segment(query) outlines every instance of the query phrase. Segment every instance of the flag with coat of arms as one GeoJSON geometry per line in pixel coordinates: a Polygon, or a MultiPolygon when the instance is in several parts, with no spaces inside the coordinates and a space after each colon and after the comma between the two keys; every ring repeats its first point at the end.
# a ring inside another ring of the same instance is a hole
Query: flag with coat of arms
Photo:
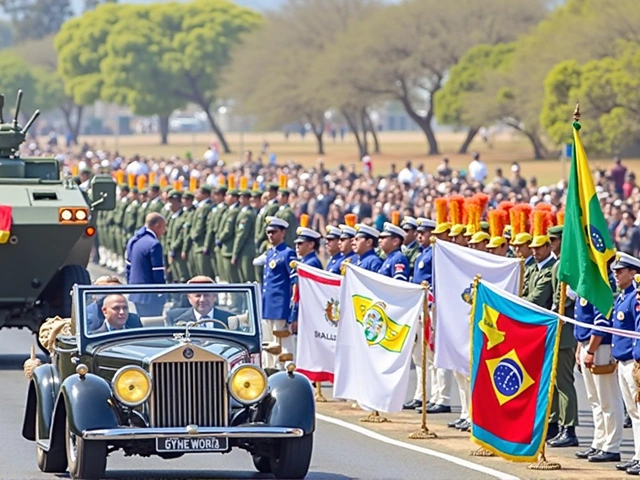
{"type": "Polygon", "coordinates": [[[558,315],[535,305],[505,291],[481,279],[478,283],[474,297],[472,315],[471,391],[471,440],[499,456],[513,461],[526,462],[536,460],[544,444],[552,398],[560,331],[558,315]]]}
{"type": "Polygon", "coordinates": [[[368,271],[347,263],[340,296],[340,317],[337,336],[335,362],[334,397],[355,400],[365,409],[386,412],[396,412],[402,409],[408,384],[411,355],[419,325],[419,318],[424,306],[425,291],[423,287],[368,271]]]}
{"type": "Polygon", "coordinates": [[[334,381],[334,365],[340,306],[340,290],[342,277],[298,262],[297,267],[298,277],[299,311],[297,348],[296,357],[297,371],[305,375],[312,381],[334,381]]]}

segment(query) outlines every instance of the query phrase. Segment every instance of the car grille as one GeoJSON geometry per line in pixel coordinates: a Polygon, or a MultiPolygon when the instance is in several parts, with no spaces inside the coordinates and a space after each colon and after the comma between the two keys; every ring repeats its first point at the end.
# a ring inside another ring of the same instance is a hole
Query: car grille
{"type": "Polygon", "coordinates": [[[226,361],[193,361],[191,362],[167,362],[151,364],[151,374],[154,385],[153,392],[150,398],[150,427],[177,427],[190,425],[207,426],[226,426],[228,421],[227,408],[226,361]]]}

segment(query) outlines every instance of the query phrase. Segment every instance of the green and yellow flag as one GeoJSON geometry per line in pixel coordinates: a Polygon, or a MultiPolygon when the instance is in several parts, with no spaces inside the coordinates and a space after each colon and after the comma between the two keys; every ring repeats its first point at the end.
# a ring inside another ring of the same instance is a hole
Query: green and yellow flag
{"type": "Polygon", "coordinates": [[[565,218],[562,247],[559,270],[559,280],[566,283],[578,295],[594,305],[603,314],[608,315],[613,305],[613,297],[608,277],[608,261],[616,254],[609,234],[607,225],[595,191],[593,179],[589,168],[587,156],[580,138],[579,131],[581,127],[579,121],[573,121],[573,132],[572,162],[565,209],[565,218]]]}

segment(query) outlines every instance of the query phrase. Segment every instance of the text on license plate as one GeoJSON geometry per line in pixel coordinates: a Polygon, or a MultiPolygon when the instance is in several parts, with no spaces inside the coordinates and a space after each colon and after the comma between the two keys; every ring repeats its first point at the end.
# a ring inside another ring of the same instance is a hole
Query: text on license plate
{"type": "Polygon", "coordinates": [[[156,450],[159,452],[209,452],[224,451],[228,450],[228,438],[170,438],[156,438],[156,450]]]}

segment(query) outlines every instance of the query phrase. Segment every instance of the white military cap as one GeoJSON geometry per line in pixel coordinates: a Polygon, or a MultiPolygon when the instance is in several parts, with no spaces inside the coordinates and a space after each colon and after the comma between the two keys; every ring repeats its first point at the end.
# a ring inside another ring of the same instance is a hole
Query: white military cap
{"type": "Polygon", "coordinates": [[[640,260],[624,252],[618,251],[616,254],[616,260],[611,266],[611,270],[617,270],[627,268],[633,269],[640,272],[640,260]]]}
{"type": "Polygon", "coordinates": [[[340,238],[341,233],[341,229],[335,226],[330,225],[326,227],[326,232],[325,238],[330,239],[336,239],[340,238]]]}
{"type": "Polygon", "coordinates": [[[403,240],[406,236],[406,232],[401,228],[389,222],[385,222],[383,230],[380,234],[380,237],[388,237],[392,235],[398,236],[403,240]]]}
{"type": "Polygon", "coordinates": [[[418,230],[435,229],[437,225],[435,221],[431,219],[428,219],[424,217],[421,217],[417,219],[418,226],[418,230]]]}
{"type": "Polygon", "coordinates": [[[404,229],[416,229],[420,226],[419,225],[418,221],[413,217],[409,216],[405,216],[402,221],[401,224],[401,228],[404,229]]]}
{"type": "Polygon", "coordinates": [[[340,237],[341,239],[352,238],[356,236],[357,232],[356,228],[344,224],[340,224],[340,233],[341,231],[340,237]]]}
{"type": "Polygon", "coordinates": [[[320,233],[306,227],[299,227],[296,232],[298,236],[293,243],[298,243],[306,241],[312,241],[320,239],[321,237],[320,233]]]}
{"type": "Polygon", "coordinates": [[[379,231],[373,227],[363,224],[356,224],[355,228],[356,232],[356,236],[363,236],[377,239],[380,235],[379,231]]]}
{"type": "Polygon", "coordinates": [[[277,227],[279,228],[286,229],[289,227],[289,223],[282,219],[274,216],[267,216],[266,219],[267,229],[270,227],[277,227]]]}

